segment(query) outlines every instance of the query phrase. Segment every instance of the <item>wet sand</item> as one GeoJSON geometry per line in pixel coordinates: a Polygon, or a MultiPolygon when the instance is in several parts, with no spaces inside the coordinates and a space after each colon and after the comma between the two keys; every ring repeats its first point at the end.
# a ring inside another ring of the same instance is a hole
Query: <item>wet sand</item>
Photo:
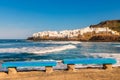
{"type": "Polygon", "coordinates": [[[9,74],[8,76],[8,74],[4,72],[0,72],[0,80],[120,80],[120,66],[119,68],[117,67],[115,68],[113,68],[113,70],[95,69],[77,69],[76,72],[72,72],[63,70],[55,70],[54,72],[50,73],[46,73],[42,71],[35,71],[23,72],[19,72],[16,74],[9,74]]]}

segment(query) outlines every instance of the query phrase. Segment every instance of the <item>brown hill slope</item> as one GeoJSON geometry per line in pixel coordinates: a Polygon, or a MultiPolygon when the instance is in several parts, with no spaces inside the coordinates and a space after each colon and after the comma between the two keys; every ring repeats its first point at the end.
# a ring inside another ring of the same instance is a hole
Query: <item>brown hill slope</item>
{"type": "Polygon", "coordinates": [[[100,27],[108,27],[113,30],[116,31],[120,32],[120,20],[106,20],[108,21],[99,22],[101,23],[94,25],[89,26],[92,27],[97,27],[95,28],[100,27]]]}

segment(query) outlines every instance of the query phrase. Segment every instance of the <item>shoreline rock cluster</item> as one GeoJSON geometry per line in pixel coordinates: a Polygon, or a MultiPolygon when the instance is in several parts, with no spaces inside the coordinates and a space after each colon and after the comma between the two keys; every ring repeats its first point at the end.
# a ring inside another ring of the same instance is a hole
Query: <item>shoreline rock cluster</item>
{"type": "Polygon", "coordinates": [[[56,31],[46,31],[34,33],[32,37],[28,37],[27,41],[28,40],[39,41],[44,40],[48,40],[63,41],[101,41],[110,42],[115,41],[119,42],[120,40],[120,20],[111,20],[109,21],[105,21],[100,23],[96,25],[91,25],[88,27],[81,29],[72,30],[56,31]]]}

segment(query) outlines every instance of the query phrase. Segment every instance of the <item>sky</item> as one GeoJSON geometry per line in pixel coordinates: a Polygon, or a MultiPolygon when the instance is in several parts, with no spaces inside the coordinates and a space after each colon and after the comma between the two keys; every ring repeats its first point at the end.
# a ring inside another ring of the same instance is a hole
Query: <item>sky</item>
{"type": "Polygon", "coordinates": [[[50,30],[51,31],[55,31],[77,29],[83,28],[93,24],[96,24],[102,21],[109,20],[116,20],[120,19],[120,0],[0,0],[0,39],[25,39],[30,36],[34,33],[42,31],[46,31],[50,30]]]}

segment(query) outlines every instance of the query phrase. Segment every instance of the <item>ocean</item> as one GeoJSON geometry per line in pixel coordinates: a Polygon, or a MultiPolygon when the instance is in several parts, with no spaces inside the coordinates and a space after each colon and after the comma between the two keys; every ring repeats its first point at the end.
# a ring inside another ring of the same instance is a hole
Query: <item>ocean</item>
{"type": "Polygon", "coordinates": [[[73,58],[71,59],[78,58],[115,58],[117,60],[117,64],[113,65],[116,66],[120,66],[120,43],[118,42],[89,42],[71,41],[40,41],[38,42],[28,41],[24,39],[1,39],[0,42],[0,63],[10,61],[25,61],[42,60],[59,60],[68,59],[73,58]]]}

